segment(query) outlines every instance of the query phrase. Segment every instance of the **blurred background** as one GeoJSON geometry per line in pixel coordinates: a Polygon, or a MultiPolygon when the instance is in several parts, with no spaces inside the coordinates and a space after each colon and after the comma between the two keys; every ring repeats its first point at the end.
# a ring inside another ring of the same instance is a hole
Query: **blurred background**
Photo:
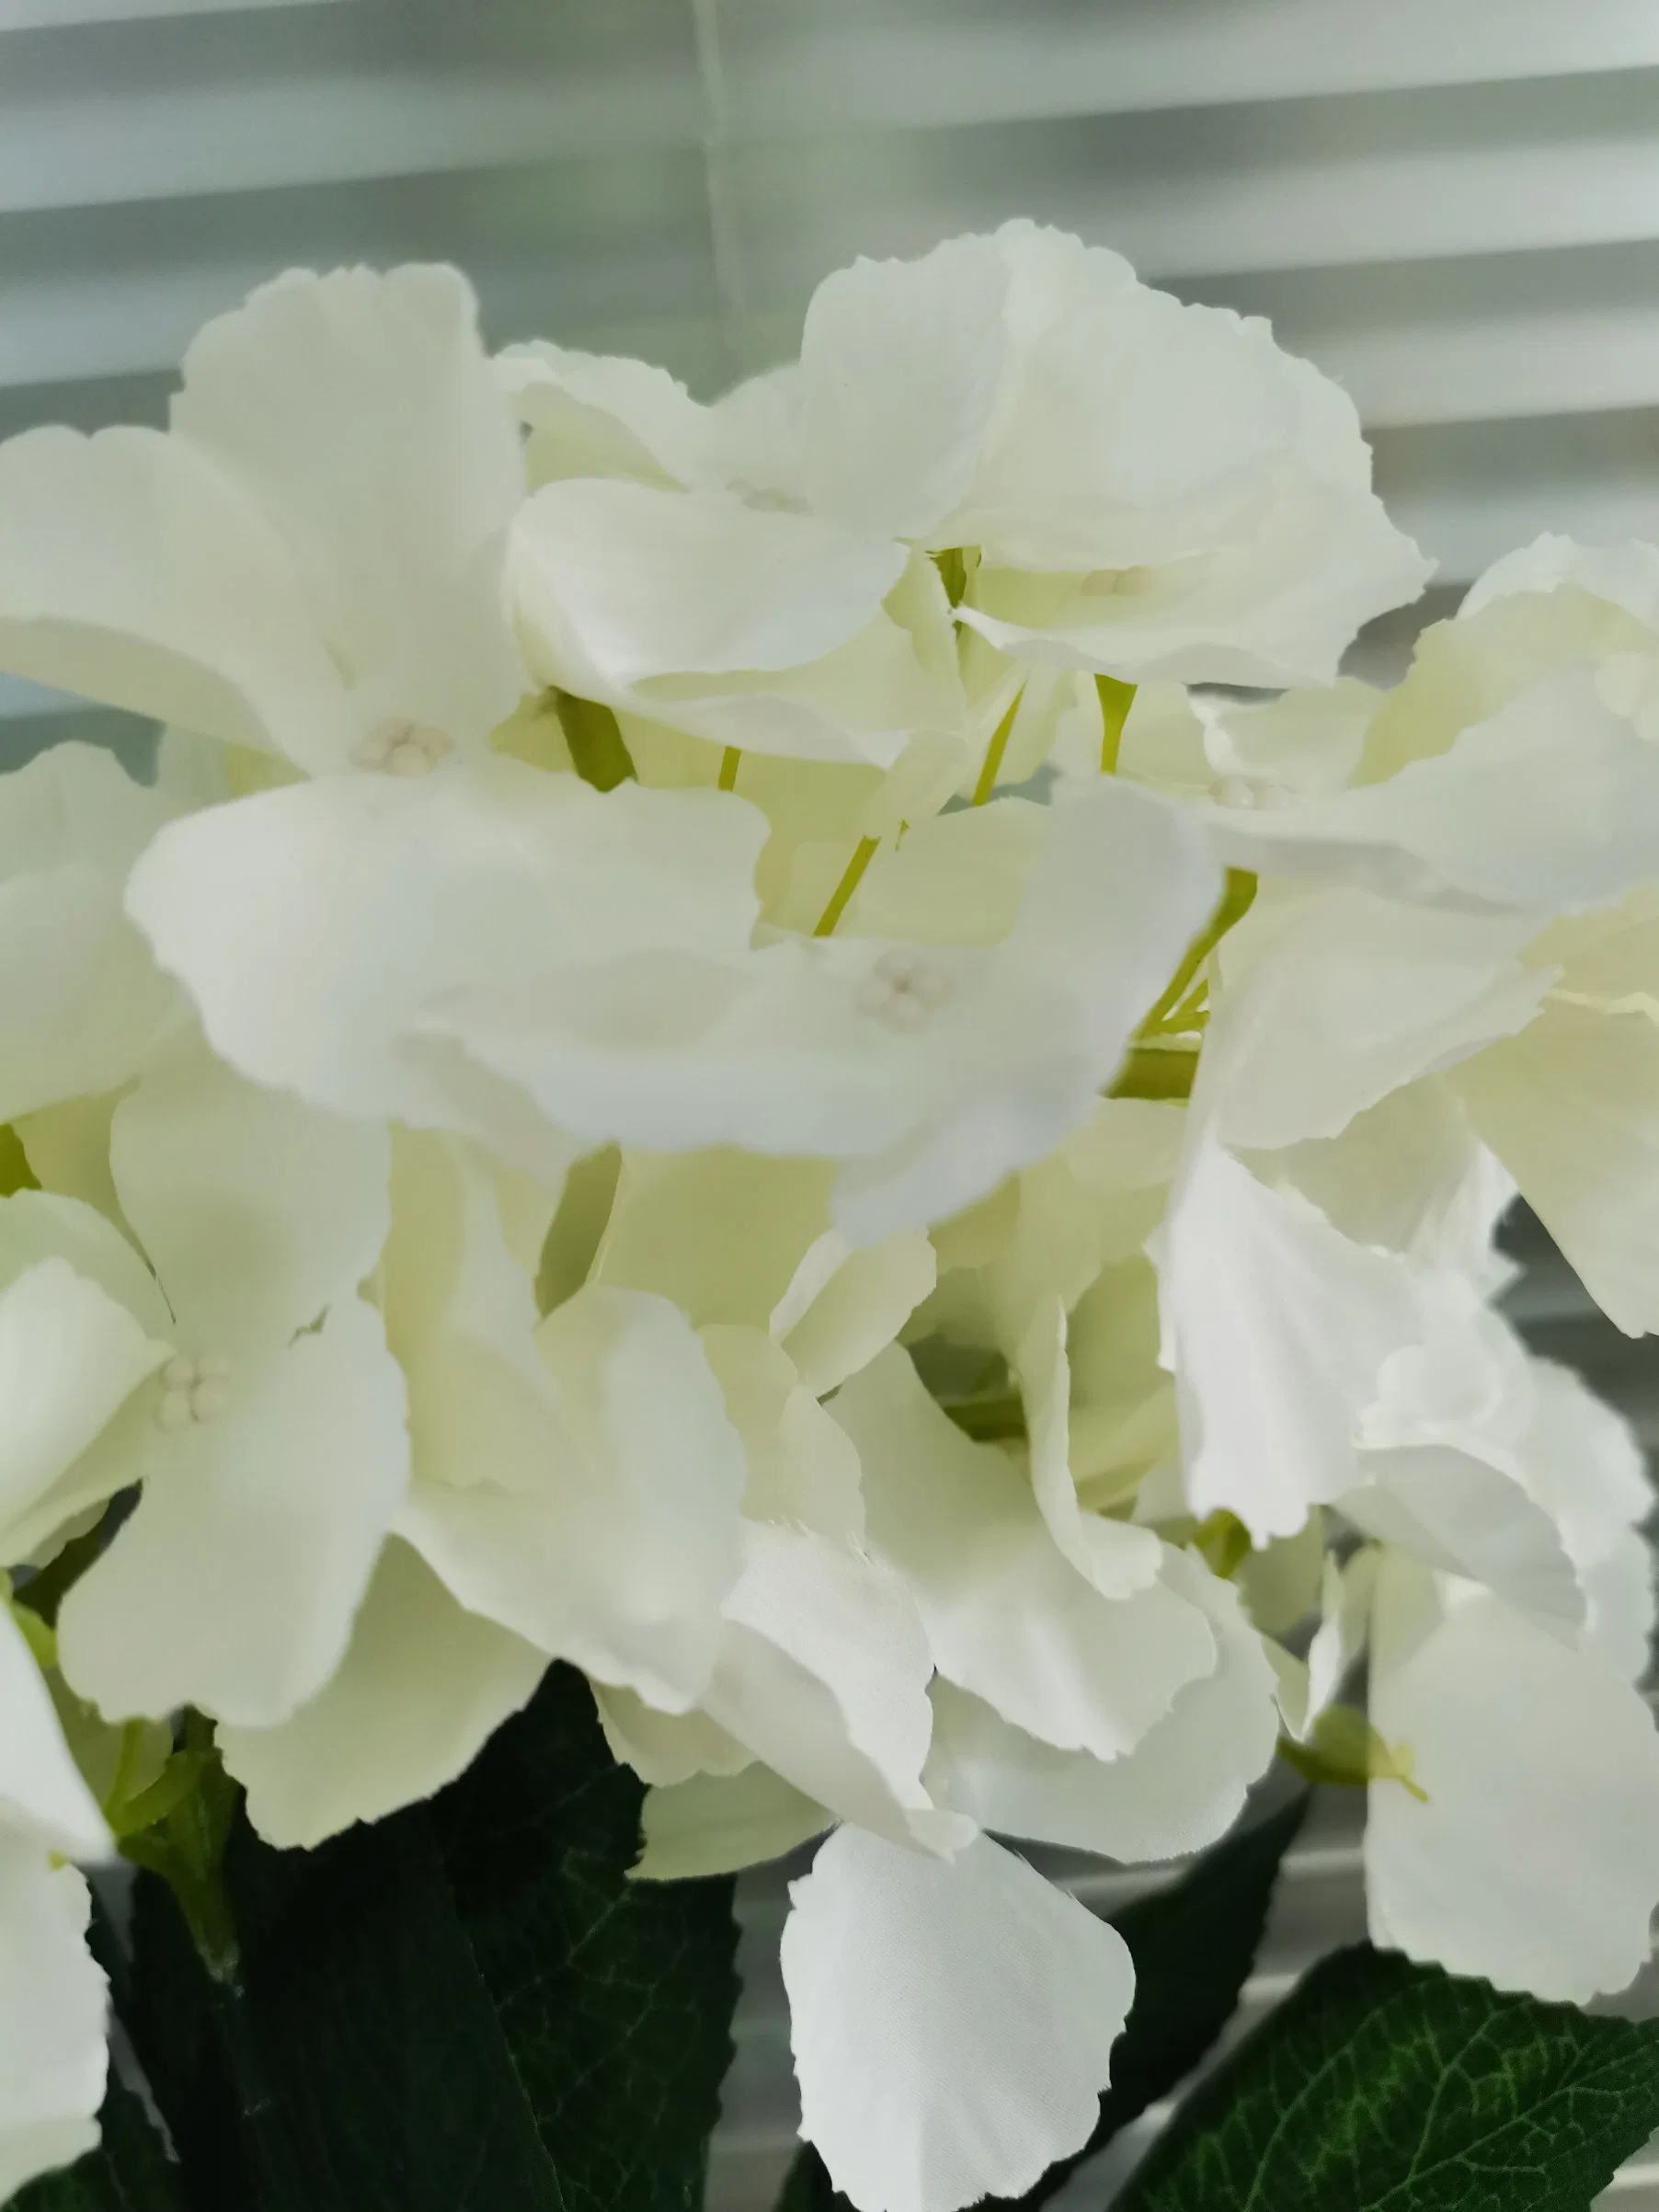
{"type": "MultiPolygon", "coordinates": [[[[163,420],[175,363],[198,325],[287,265],[448,258],[472,272],[496,342],[534,335],[659,359],[704,395],[788,351],[816,280],[856,253],[916,253],[948,234],[1026,213],[1113,246],[1177,294],[1259,314],[1350,390],[1370,431],[1383,496],[1441,566],[1428,599],[1363,642],[1360,666],[1383,671],[1492,557],[1549,527],[1591,540],[1659,534],[1659,6],[1654,0],[0,0],[0,436],[42,421],[163,420]]],[[[783,1885],[772,1875],[746,1889],[748,1991],[710,2212],[758,2212],[772,2202],[792,2125],[775,1946],[783,1885]]],[[[1362,1933],[1356,1805],[1330,1792],[1292,1865],[1248,2007],[1269,2002],[1321,1947],[1362,1933]]],[[[1659,1355],[1601,1324],[1534,1229],[1514,1231],[1531,1265],[1515,1301],[1537,1345],[1585,1370],[1659,1444],[1659,1355]]],[[[72,731],[125,743],[121,723],[0,679],[0,765],[72,731]]],[[[1606,2201],[1617,2212],[1659,2212],[1659,2158],[1634,2163],[1606,2201]]],[[[1077,2182],[1063,2204],[1102,2212],[1109,2176],[1077,2182]]],[[[1088,1894],[1108,1906],[1139,1877],[1094,1874],[1088,1894]]]]}

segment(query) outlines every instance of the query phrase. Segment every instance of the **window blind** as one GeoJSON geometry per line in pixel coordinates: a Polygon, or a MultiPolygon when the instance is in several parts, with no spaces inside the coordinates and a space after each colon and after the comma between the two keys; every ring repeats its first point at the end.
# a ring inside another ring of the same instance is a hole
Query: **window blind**
{"type": "MultiPolygon", "coordinates": [[[[919,252],[941,235],[1025,212],[1114,245],[1177,293],[1259,314],[1350,389],[1374,438],[1379,488],[1443,567],[1435,614],[1495,555],[1549,526],[1595,540],[1659,531],[1659,10],[1643,0],[0,0],[0,436],[40,421],[162,420],[174,364],[199,324],[283,266],[442,257],[473,273],[496,341],[548,330],[578,345],[645,352],[705,391],[787,350],[814,281],[855,253],[919,252]]],[[[775,1953],[783,1879],[771,1872],[745,1885],[747,1992],[709,2197],[712,2212],[756,2212],[771,2203],[788,2149],[791,2091],[775,1953]]],[[[1324,1946],[1364,1931],[1355,1805],[1332,1804],[1299,1848],[1248,2003],[1258,2010],[1324,1946]]],[[[1516,1296],[1535,1343],[1585,1369],[1659,1444],[1659,1377],[1652,1355],[1599,1324],[1560,1264],[1543,1251],[1516,1296]]],[[[0,762],[70,730],[121,743],[122,723],[0,680],[0,762]]],[[[1659,2160],[1634,2160],[1607,2201],[1619,2212],[1659,2212],[1659,2160]]],[[[1086,1892],[1104,1907],[1139,1875],[1093,1874],[1086,1892]]],[[[1097,2172],[1063,2201],[1100,2212],[1108,2179],[1097,2172]]],[[[1416,617],[1388,626],[1396,651],[1416,617]]]]}

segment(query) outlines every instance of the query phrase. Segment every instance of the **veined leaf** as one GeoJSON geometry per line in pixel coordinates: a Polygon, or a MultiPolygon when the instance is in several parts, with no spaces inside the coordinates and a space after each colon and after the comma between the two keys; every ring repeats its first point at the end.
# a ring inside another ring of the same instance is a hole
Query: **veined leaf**
{"type": "Polygon", "coordinates": [[[731,1882],[630,1885],[625,1874],[637,1851],[641,1784],[610,1759],[582,1677],[555,1667],[529,1707],[502,1728],[466,1776],[431,1802],[308,1851],[273,1852],[244,1828],[233,1840],[225,1870],[241,1955],[236,1984],[214,1983],[199,1967],[181,2019],[180,1945],[160,1936],[172,1902],[150,1885],[139,1927],[137,2040],[168,2117],[178,2103],[191,2206],[248,2202],[240,2163],[251,2168],[259,2212],[699,2212],[736,1992],[731,1882]],[[235,2112],[228,2139],[212,2114],[229,2080],[235,2112]],[[227,2160],[217,2183],[203,2168],[227,2160]]]}
{"type": "Polygon", "coordinates": [[[1659,2025],[1590,2016],[1358,1946],[1321,1961],[1280,2008],[1195,2091],[1131,2181],[1116,2212],[1585,2212],[1621,2162],[1659,2126],[1659,2025]]]}

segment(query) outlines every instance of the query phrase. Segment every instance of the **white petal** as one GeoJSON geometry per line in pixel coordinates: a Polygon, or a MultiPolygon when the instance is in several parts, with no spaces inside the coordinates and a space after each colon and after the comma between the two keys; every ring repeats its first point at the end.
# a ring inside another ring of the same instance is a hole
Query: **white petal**
{"type": "Polygon", "coordinates": [[[704,1703],[708,1713],[756,1756],[816,1802],[875,1832],[944,1852],[958,1848],[972,1833],[971,1824],[934,1807],[921,1780],[932,1727],[927,1689],[932,1663],[917,1608],[898,1577],[877,1562],[800,1530],[749,1522],[745,1527],[745,1570],[726,1605],[727,1625],[704,1703]]]}
{"type": "Polygon", "coordinates": [[[1375,1395],[1384,1358],[1421,1335],[1415,1294],[1404,1262],[1344,1239],[1298,1191],[1270,1189],[1207,1137],[1197,1145],[1170,1217],[1159,1261],[1167,1364],[1177,1378],[1188,1499],[1196,1516],[1225,1508],[1239,1516],[1256,1539],[1296,1534],[1314,1503],[1330,1501],[1354,1485],[1356,1424],[1375,1395]]]}
{"type": "MultiPolygon", "coordinates": [[[[57,1486],[135,1389],[166,1359],[168,1341],[149,1336],[129,1311],[62,1257],[49,1257],[27,1267],[0,1291],[0,1395],[6,1412],[0,1436],[0,1547],[7,1559],[25,1558],[77,1508],[95,1500],[80,1492],[69,1504],[57,1486]]],[[[120,1484],[113,1473],[107,1487],[93,1496],[107,1496],[120,1484]]]]}
{"type": "Polygon", "coordinates": [[[1653,1546],[1645,1534],[1633,1530],[1625,1535],[1605,1559],[1582,1573],[1588,1610],[1584,1647],[1596,1650],[1623,1679],[1639,1683],[1650,1671],[1659,1602],[1653,1546]]]}
{"type": "Polygon", "coordinates": [[[1618,1326],[1634,1336],[1659,1327],[1659,1026],[1640,1011],[1613,1014],[1585,1005],[1550,1002],[1528,1029],[1487,1049],[1451,1077],[1482,1138],[1504,1163],[1597,1304],[1618,1326]]]}
{"type": "Polygon", "coordinates": [[[834,1542],[863,1545],[864,1524],[858,1457],[848,1437],[798,1377],[788,1354],[761,1330],[715,1324],[700,1331],[704,1347],[723,1388],[728,1415],[741,1440],[747,1462],[743,1508],[746,1518],[808,1529],[834,1542]]]}
{"type": "Polygon", "coordinates": [[[0,665],[13,673],[235,744],[288,751],[297,761],[320,764],[347,752],[351,725],[345,687],[315,626],[292,556],[245,494],[207,456],[151,430],[118,428],[89,438],[56,427],[26,433],[0,449],[0,665]]]}
{"type": "Polygon", "coordinates": [[[0,1203],[0,1282],[14,1279],[25,1270],[50,1257],[61,1259],[121,1306],[153,1336],[166,1337],[172,1334],[170,1310],[144,1260],[112,1221],[84,1200],[46,1191],[20,1190],[0,1203]]]}
{"type": "MultiPolygon", "coordinates": [[[[906,569],[904,548],[801,513],[748,507],[723,491],[671,492],[612,477],[554,482],[533,496],[513,528],[508,585],[539,675],[569,690],[732,743],[761,739],[758,749],[857,760],[862,750],[853,732],[826,727],[815,744],[800,730],[764,740],[767,695],[790,684],[755,687],[761,719],[752,732],[720,728],[721,681],[799,670],[851,645],[873,625],[893,627],[882,606],[906,569]]],[[[891,758],[900,748],[890,741],[877,750],[891,758]]]]}
{"type": "Polygon", "coordinates": [[[625,691],[647,678],[786,670],[819,659],[872,621],[906,565],[902,550],[788,511],[750,509],[722,494],[674,495],[623,481],[589,478],[549,486],[532,499],[515,524],[511,579],[524,617],[558,662],[567,651],[607,687],[625,691]]]}
{"type": "Polygon", "coordinates": [[[1026,1419],[1031,1482],[1037,1505],[1055,1544],[1073,1566],[1107,1599],[1124,1599],[1148,1587],[1158,1579],[1163,1549],[1154,1532],[1081,1509],[1070,1467],[1070,1368],[1067,1355],[1067,1318],[1058,1297],[1037,1312],[1014,1361],[1026,1419]]]}
{"type": "Polygon", "coordinates": [[[316,1111],[286,1094],[251,1083],[198,1045],[190,1044],[149,1068],[115,1110],[109,1160],[121,1207],[157,1272],[183,1340],[203,1350],[266,1349],[285,1342],[372,1272],[389,1227],[389,1143],[383,1127],[316,1111]]]}
{"type": "MultiPolygon", "coordinates": [[[[1355,630],[1378,613],[1417,598],[1433,569],[1415,546],[1392,526],[1379,500],[1361,487],[1303,483],[1283,487],[1267,515],[1241,529],[1236,516],[1189,559],[1170,558],[1164,567],[1127,558],[1095,571],[1029,580],[1011,570],[981,570],[973,604],[959,609],[959,620],[1007,653],[1039,662],[1108,673],[1138,684],[1161,681],[1267,686],[1332,683],[1355,630]]],[[[1152,515],[1152,531],[1161,538],[1184,528],[1179,515],[1152,515]]],[[[1130,528],[1140,537],[1147,520],[1138,515],[1130,528]]]]}
{"type": "Polygon", "coordinates": [[[1089,2136],[1134,1989],[1133,1966],[1121,1937],[1011,1853],[982,1838],[949,1865],[906,1852],[845,1828],[822,1845],[810,1875],[793,1885],[782,1954],[806,2138],[817,2146],[834,2184],[863,2212],[955,2212],[988,2195],[1019,2196],[1089,2136]]]}
{"type": "Polygon", "coordinates": [[[96,2146],[106,2079],[107,1983],[86,1946],[91,1903],[86,1882],[72,1867],[51,1867],[44,1850],[26,1839],[0,1836],[0,2046],[8,2056],[0,2092],[0,2198],[6,2200],[34,2177],[72,2162],[96,2146]]]}
{"type": "Polygon", "coordinates": [[[1401,1088],[1356,1116],[1337,1138],[1299,1142],[1278,1152],[1276,1164],[1287,1181],[1309,1198],[1342,1232],[1357,1242],[1412,1255],[1431,1268],[1448,1268],[1493,1297],[1506,1286],[1508,1264],[1493,1246],[1495,1226],[1516,1196],[1513,1179],[1479,1139],[1455,1090],[1445,1078],[1430,1077],[1401,1088]]]}
{"type": "Polygon", "coordinates": [[[758,1761],[734,1776],[699,1775],[674,1786],[649,1791],[643,1810],[644,1850],[633,1872],[637,1879],[669,1881],[728,1873],[780,1857],[824,1831],[831,1816],[758,1761]]]}
{"type": "Polygon", "coordinates": [[[1057,1152],[1021,1174],[1013,1232],[987,1266],[986,1285],[1001,1347],[1015,1352],[1046,1300],[1058,1293],[1069,1312],[1078,1304],[1106,1266],[1136,1255],[1161,1217],[1179,1158],[1187,1115],[1181,1106],[1129,1099],[1100,1099],[1087,1120],[1057,1152]]]}
{"type": "Polygon", "coordinates": [[[1659,829],[1659,751],[1599,698],[1593,670],[1571,667],[1535,682],[1485,720],[1462,730],[1447,751],[1408,763],[1390,778],[1286,809],[1209,810],[1224,858],[1248,867],[1305,866],[1409,887],[1402,863],[1416,864],[1423,896],[1455,894],[1524,911],[1559,912],[1606,904],[1651,878],[1653,844],[1659,829]]]}
{"type": "Polygon", "coordinates": [[[657,365],[627,357],[594,355],[538,340],[503,350],[495,361],[496,375],[512,396],[531,437],[527,456],[532,479],[538,485],[569,477],[624,476],[659,485],[709,480],[714,411],[692,400],[684,385],[657,365]]]}
{"type": "Polygon", "coordinates": [[[1235,1591],[1184,1554],[1171,1554],[1165,1573],[1174,1587],[1203,1608],[1216,1633],[1219,1661],[1213,1676],[1185,1685],[1169,1712],[1132,1750],[1107,1763],[1082,1752],[1059,1752],[1002,1720],[986,1703],[946,1683],[936,1685],[934,1748],[926,1775],[940,1801],[974,1817],[985,1829],[1084,1851],[1127,1862],[1168,1858],[1201,1849],[1227,1831],[1243,1806],[1248,1789],[1273,1758],[1279,1726],[1275,1675],[1259,1635],[1245,1618],[1235,1591]]]}
{"type": "Polygon", "coordinates": [[[433,1794],[463,1772],[498,1726],[530,1699],[546,1666],[545,1655],[491,1622],[463,1610],[409,1546],[395,1540],[384,1547],[365,1593],[344,1658],[326,1687],[285,1722],[269,1730],[221,1725],[216,1738],[228,1770],[246,1789],[249,1817],[261,1836],[279,1848],[309,1848],[356,1822],[375,1820],[433,1794]]]}
{"type": "Polygon", "coordinates": [[[837,1225],[863,1243],[910,1222],[939,1219],[986,1194],[1007,1170],[1035,1162],[1092,1114],[1139,1019],[1216,902],[1219,883],[1178,812],[1107,778],[1055,808],[1019,920],[986,970],[986,990],[968,995],[933,1030],[932,1126],[874,1161],[857,1163],[837,1183],[837,1225]]]}
{"type": "Polygon", "coordinates": [[[1536,930],[1534,922],[1457,914],[1413,907],[1350,888],[1338,888],[1302,901],[1268,922],[1273,933],[1244,972],[1218,993],[1202,1069],[1203,1097],[1214,1101],[1215,1128],[1223,1141],[1240,1150],[1277,1149],[1299,1140],[1332,1138],[1400,1086],[1460,1060],[1531,1021],[1550,979],[1548,971],[1528,970],[1517,959],[1536,930]]]}
{"type": "Polygon", "coordinates": [[[630,1689],[663,1711],[682,1712],[698,1701],[708,1679],[720,1633],[720,1609],[737,1576],[744,1459],[713,1370],[684,1316],[660,1298],[589,1285],[541,1324],[537,1342],[551,1381],[541,1454],[477,1469],[470,1483],[419,1481],[399,1525],[463,1603],[608,1683],[630,1689]]]}
{"type": "Polygon", "coordinates": [[[1564,584],[1580,586],[1583,591],[1626,610],[1646,627],[1659,626],[1659,548],[1635,541],[1613,545],[1581,545],[1567,538],[1549,533],[1503,556],[1483,573],[1462,601],[1457,619],[1466,623],[1495,602],[1513,595],[1552,593],[1564,584]]]}
{"type": "Polygon", "coordinates": [[[1083,796],[1047,811],[1044,845],[1013,930],[996,946],[886,945],[877,940],[792,937],[727,959],[640,963],[624,987],[608,972],[549,974],[534,986],[462,996],[440,1026],[573,1130],[667,1152],[715,1143],[853,1160],[835,1188],[834,1222],[853,1243],[869,1243],[957,1210],[1047,1151],[1091,1115],[1137,1021],[1213,906],[1219,878],[1176,809],[1109,778],[1083,796]]]}
{"type": "Polygon", "coordinates": [[[807,490],[815,509],[878,537],[927,538],[966,495],[974,476],[1002,379],[1009,271],[992,239],[966,236],[947,242],[916,262],[859,260],[820,283],[808,308],[802,339],[799,392],[807,490]]]}
{"type": "Polygon", "coordinates": [[[345,1653],[354,1615],[409,1479],[403,1374],[386,1350],[380,1316],[355,1297],[333,1308],[322,1326],[267,1360],[241,1362],[229,1379],[225,1409],[172,1435],[154,1429],[139,1503],[107,1551],[66,1596],[58,1622],[64,1677],[109,1717],[164,1716],[189,1702],[229,1722],[257,1728],[283,1721],[324,1686],[345,1653]]]}
{"type": "Polygon", "coordinates": [[[632,1151],[624,1157],[595,1274],[596,1280],[669,1296],[695,1324],[727,1324],[764,1328],[808,1251],[828,1231],[831,1166],[821,1161],[770,1158],[723,1147],[704,1152],[654,1155],[632,1151]]]}
{"type": "Polygon", "coordinates": [[[1493,1599],[1477,1594],[1458,1604],[1413,1647],[1390,1628],[1391,1599],[1380,1599],[1371,1671],[1371,1718],[1387,1743],[1405,1750],[1424,1803],[1393,1781],[1370,1784],[1365,1857],[1373,1939],[1421,1959],[1546,1999],[1576,2001],[1624,1987],[1649,1960],[1649,1919],[1659,1899],[1659,1742],[1646,1702],[1595,1652],[1571,1652],[1493,1599]]]}
{"type": "Polygon", "coordinates": [[[839,1393],[832,1409],[860,1450],[872,1546],[901,1572],[920,1606],[939,1672],[1047,1744],[1111,1759],[1134,1747],[1169,1709],[1180,1688],[1215,1668],[1216,1643],[1203,1612],[1161,1582],[1122,1599],[1107,1599],[1057,1548],[1028,1484],[1001,1451],[967,1439],[926,1394],[907,1356],[897,1350],[883,1355],[839,1393]]]}
{"type": "Polygon", "coordinates": [[[66,1745],[45,1679],[8,1608],[0,1605],[0,1850],[9,1851],[15,1836],[31,1841],[43,1856],[48,1850],[84,1862],[99,1862],[113,1856],[113,1842],[104,1817],[66,1745]]]}
{"type": "Polygon", "coordinates": [[[1579,1577],[1550,1517],[1505,1473],[1472,1453],[1444,1445],[1426,1444],[1362,1453],[1365,1484],[1339,1500],[1340,1511],[1358,1528],[1436,1569],[1480,1582],[1509,1604],[1571,1642],[1586,1611],[1579,1577]]]}
{"type": "Polygon", "coordinates": [[[0,1118],[8,1119],[83,1094],[108,1090],[129,1080],[154,1037],[177,1007],[177,994],[120,907],[123,880],[134,858],[177,807],[154,788],[134,784],[109,752],[76,741],[51,746],[0,782],[0,1028],[6,1037],[6,1069],[0,1083],[0,1118]]]}
{"type": "Polygon", "coordinates": [[[554,1434],[555,1384],[536,1348],[535,1254],[515,1252],[503,1211],[503,1178],[486,1157],[459,1140],[399,1128],[393,1139],[392,1227],[377,1277],[389,1347],[405,1370],[408,1392],[412,1468],[417,1484],[464,1487],[485,1480],[533,1488],[554,1434]]]}
{"type": "Polygon", "coordinates": [[[417,1011],[463,983],[503,984],[564,963],[599,962],[614,991],[632,955],[669,945],[681,957],[746,951],[758,908],[750,882],[766,822],[743,801],[714,792],[647,792],[630,783],[603,797],[573,776],[552,776],[506,758],[417,779],[369,774],[274,790],[169,826],[133,871],[127,904],[165,966],[187,983],[214,1049],[244,1073],[328,1108],[501,1137],[508,1106],[456,1091],[444,1062],[413,1048],[417,1011]]]}
{"type": "Polygon", "coordinates": [[[601,1727],[613,1756],[655,1787],[678,1785],[701,1776],[729,1778],[753,1766],[752,1755],[700,1709],[679,1714],[664,1713],[647,1705],[632,1691],[594,1683],[593,1692],[601,1727]]]}
{"type": "Polygon", "coordinates": [[[1522,1445],[1519,1474],[1529,1494],[1556,1523],[1570,1556],[1584,1569],[1596,1565],[1621,1548],[1626,1534],[1648,1517],[1654,1494],[1639,1438],[1624,1415],[1595,1395],[1576,1373],[1554,1362],[1531,1356],[1526,1366],[1531,1388],[1531,1417],[1522,1445]]]}
{"type": "Polygon", "coordinates": [[[770,1321],[806,1387],[819,1397],[836,1387],[893,1341],[914,1311],[933,1289],[937,1276],[936,1255],[925,1232],[912,1228],[868,1247],[852,1248],[831,1230],[809,1250],[770,1321]]]}
{"type": "MultiPolygon", "coordinates": [[[[455,741],[479,740],[513,708],[526,685],[499,599],[500,565],[506,529],[525,491],[515,412],[482,350],[472,289],[453,269],[411,266],[383,273],[361,269],[286,274],[255,292],[245,306],[208,325],[189,348],[172,416],[175,436],[212,457],[293,548],[326,650],[350,683],[353,713],[361,730],[395,716],[436,728],[455,741]]],[[[303,762],[324,766],[315,739],[303,762]]]]}

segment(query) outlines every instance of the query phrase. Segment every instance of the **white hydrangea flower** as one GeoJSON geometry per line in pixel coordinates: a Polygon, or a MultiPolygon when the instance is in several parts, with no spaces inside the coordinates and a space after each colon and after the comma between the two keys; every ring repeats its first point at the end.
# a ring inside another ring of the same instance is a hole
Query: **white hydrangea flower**
{"type": "Polygon", "coordinates": [[[959,619],[1008,653],[1117,677],[1265,683],[1325,681],[1358,624],[1420,591],[1429,569],[1370,494],[1368,458],[1350,401],[1309,365],[1279,352],[1265,327],[1142,287],[1120,258],[1062,234],[1013,222],[993,235],[957,238],[914,262],[859,262],[823,282],[808,308],[800,359],[704,409],[659,372],[543,347],[519,350],[503,364],[533,428],[538,471],[547,479],[516,526],[511,578],[534,656],[555,682],[729,744],[824,757],[896,758],[891,718],[840,706],[848,676],[887,655],[887,698],[909,708],[905,728],[955,727],[962,707],[922,690],[947,611],[912,551],[967,555],[959,619]]]}

